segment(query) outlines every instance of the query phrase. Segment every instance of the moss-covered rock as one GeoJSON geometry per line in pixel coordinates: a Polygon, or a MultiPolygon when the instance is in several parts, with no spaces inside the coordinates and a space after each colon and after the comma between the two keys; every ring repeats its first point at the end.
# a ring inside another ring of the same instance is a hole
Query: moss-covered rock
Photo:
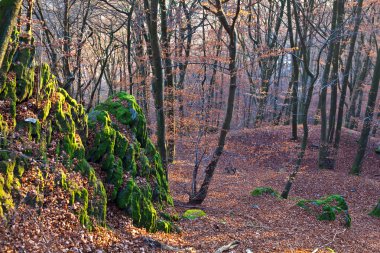
{"type": "Polygon", "coordinates": [[[330,195],[316,200],[301,200],[296,204],[300,207],[315,214],[318,220],[323,220],[334,221],[337,217],[337,215],[342,214],[344,226],[350,227],[351,223],[351,218],[348,211],[348,206],[344,198],[340,195],[330,195]]]}
{"type": "Polygon", "coordinates": [[[151,141],[147,136],[146,121],[141,109],[137,104],[134,97],[123,92],[115,95],[99,105],[88,115],[88,123],[91,133],[88,141],[86,145],[86,156],[89,161],[100,164],[102,169],[107,175],[106,182],[112,186],[111,200],[115,200],[118,207],[126,210],[132,218],[135,225],[146,228],[150,231],[154,231],[158,229],[167,231],[167,225],[162,225],[158,226],[157,219],[157,212],[153,203],[156,202],[159,206],[167,203],[172,205],[172,199],[169,193],[168,184],[159,154],[151,141]]]}
{"type": "Polygon", "coordinates": [[[203,210],[197,209],[188,209],[190,210],[186,210],[182,216],[182,218],[189,219],[189,220],[193,220],[197,219],[206,215],[206,214],[203,210]]]}
{"type": "Polygon", "coordinates": [[[254,189],[251,193],[252,196],[261,196],[265,194],[269,194],[273,196],[280,197],[280,194],[276,191],[270,187],[258,187],[254,189]]]}
{"type": "MultiPolygon", "coordinates": [[[[148,136],[145,116],[132,95],[122,92],[117,94],[98,106],[88,116],[83,106],[77,103],[65,90],[60,88],[48,65],[35,66],[33,38],[29,32],[26,37],[20,38],[15,28],[3,65],[0,69],[0,98],[10,105],[6,117],[0,116],[0,146],[5,148],[8,134],[10,130],[27,134],[16,141],[23,143],[25,138],[31,144],[17,151],[23,154],[18,157],[0,153],[0,217],[15,204],[11,192],[20,185],[19,177],[21,178],[29,162],[20,157],[29,157],[38,163],[33,165],[40,173],[39,166],[47,173],[54,174],[54,187],[61,187],[66,193],[71,195],[70,202],[83,225],[92,228],[94,219],[99,224],[106,226],[107,201],[113,201],[131,216],[135,225],[146,228],[150,231],[162,230],[168,232],[172,229],[171,221],[159,221],[156,208],[161,209],[163,205],[173,203],[159,153],[148,136]],[[84,181],[78,184],[69,180],[73,173],[78,177],[78,171],[84,181]],[[48,153],[56,160],[49,169],[48,153]],[[29,112],[17,115],[16,107],[29,112]],[[56,162],[65,168],[55,171],[56,162]],[[102,172],[94,170],[93,166],[101,168],[102,172]],[[92,132],[89,136],[89,126],[92,132]],[[39,149],[34,148],[38,145],[39,149]]],[[[44,184],[36,186],[35,191],[30,191],[28,195],[33,206],[43,200],[44,184]]]]}
{"type": "Polygon", "coordinates": [[[7,139],[6,138],[8,134],[8,125],[6,121],[4,120],[2,115],[0,113],[0,148],[4,147],[6,145],[7,141],[6,141],[7,139]]]}
{"type": "Polygon", "coordinates": [[[379,143],[375,149],[375,153],[380,154],[380,145],[379,143]]]}

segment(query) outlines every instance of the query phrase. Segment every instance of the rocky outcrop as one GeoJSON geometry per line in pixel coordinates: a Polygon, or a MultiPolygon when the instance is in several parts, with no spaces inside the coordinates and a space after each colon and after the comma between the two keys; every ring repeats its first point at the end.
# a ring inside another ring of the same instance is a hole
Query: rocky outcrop
{"type": "Polygon", "coordinates": [[[9,45],[4,63],[1,67],[0,92],[0,216],[4,217],[21,202],[28,203],[35,207],[43,204],[43,197],[47,191],[44,187],[44,180],[54,174],[54,189],[58,187],[69,195],[69,203],[83,225],[90,229],[96,224],[105,226],[108,203],[113,202],[131,216],[136,226],[144,227],[150,231],[163,230],[169,233],[172,229],[172,225],[169,221],[159,220],[156,209],[173,202],[169,193],[168,182],[163,169],[160,156],[152,142],[148,137],[145,116],[133,97],[125,93],[119,93],[98,106],[87,116],[82,105],[78,104],[66,91],[58,87],[57,82],[48,65],[36,66],[33,61],[34,51],[32,43],[27,47],[20,47],[17,31],[15,32],[9,45]],[[33,185],[33,189],[26,193],[19,191],[24,171],[34,169],[39,178],[33,185]],[[70,179],[67,174],[76,173],[78,180],[70,179]]]}

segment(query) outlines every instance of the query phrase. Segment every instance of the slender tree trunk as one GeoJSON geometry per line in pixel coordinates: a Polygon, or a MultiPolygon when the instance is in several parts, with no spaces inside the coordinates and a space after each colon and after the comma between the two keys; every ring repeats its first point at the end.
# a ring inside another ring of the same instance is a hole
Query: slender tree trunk
{"type": "Polygon", "coordinates": [[[350,42],[350,46],[348,55],[343,75],[343,79],[341,95],[339,103],[337,121],[336,131],[335,138],[335,148],[338,148],[339,146],[341,134],[341,130],[343,122],[343,117],[344,107],[349,78],[349,74],[352,67],[352,63],[353,57],[355,50],[355,45],[359,28],[361,21],[361,16],[362,10],[363,0],[359,0],[358,3],[356,11],[356,15],[355,24],[352,36],[350,42]]]}
{"type": "MultiPolygon", "coordinates": [[[[321,131],[320,138],[319,161],[319,168],[324,169],[329,167],[329,164],[327,160],[329,155],[329,150],[327,137],[327,108],[326,104],[327,98],[327,91],[329,84],[328,85],[329,79],[330,69],[333,57],[334,48],[333,44],[330,44],[327,56],[325,68],[322,77],[321,84],[322,84],[320,97],[321,119],[321,131]]],[[[333,14],[331,26],[331,39],[334,40],[336,39],[334,35],[336,27],[337,11],[337,5],[339,0],[335,0],[333,8],[333,14]]]]}
{"type": "MultiPolygon", "coordinates": [[[[297,121],[298,107],[298,89],[299,73],[299,69],[297,57],[296,56],[294,51],[292,54],[292,75],[291,79],[292,85],[292,97],[291,101],[292,121],[292,138],[293,140],[297,140],[297,127],[298,119],[297,121]]],[[[288,24],[288,28],[290,43],[291,48],[295,48],[296,47],[293,34],[291,6],[291,0],[287,0],[287,6],[288,24]]]]}
{"type": "MultiPolygon", "coordinates": [[[[219,159],[223,152],[226,137],[228,132],[230,128],[231,121],[233,114],[235,95],[236,86],[237,82],[237,68],[236,64],[237,48],[237,36],[235,28],[235,23],[239,15],[240,9],[240,0],[238,0],[236,12],[231,25],[229,25],[226,17],[222,9],[221,2],[220,0],[216,0],[216,12],[213,11],[228,34],[229,36],[229,44],[228,48],[229,54],[229,67],[230,79],[229,92],[226,113],[218,141],[218,144],[214,151],[210,162],[205,170],[205,177],[199,191],[194,192],[190,195],[189,202],[191,204],[201,204],[207,196],[208,190],[210,184],[219,159]]],[[[207,10],[211,11],[210,9],[207,10]]]]}
{"type": "Polygon", "coordinates": [[[356,108],[357,102],[358,99],[362,89],[363,89],[363,83],[365,79],[367,76],[370,63],[370,58],[369,54],[367,54],[363,67],[361,71],[358,79],[353,90],[353,93],[351,97],[351,100],[349,108],[346,114],[345,121],[345,126],[350,129],[353,129],[355,125],[353,121],[352,122],[351,117],[355,117],[356,108]]]}
{"type": "MultiPolygon", "coordinates": [[[[288,180],[280,197],[287,199],[294,181],[295,181],[297,175],[301,166],[306,150],[307,146],[309,133],[308,122],[308,113],[310,105],[312,100],[315,82],[318,80],[319,72],[319,61],[322,53],[327,44],[324,45],[320,50],[317,60],[317,67],[316,74],[311,73],[309,66],[309,55],[307,51],[305,39],[307,36],[303,37],[300,35],[301,48],[301,53],[303,57],[304,67],[307,74],[311,79],[311,83],[308,89],[306,98],[303,106],[304,110],[302,114],[303,135],[302,140],[300,146],[300,150],[298,154],[297,160],[292,172],[289,176],[288,180]]],[[[293,5],[296,27],[299,33],[300,34],[301,29],[299,21],[299,17],[297,13],[297,8],[295,0],[292,0],[293,5]]]]}
{"type": "Polygon", "coordinates": [[[132,17],[134,9],[135,1],[133,1],[131,5],[130,9],[128,13],[127,30],[127,51],[128,49],[127,58],[128,68],[129,84],[129,92],[132,96],[133,94],[133,80],[132,69],[131,56],[132,52],[131,47],[132,42],[131,41],[131,27],[132,17]]]}
{"type": "Polygon", "coordinates": [[[331,97],[330,104],[329,123],[328,136],[327,138],[329,143],[333,143],[333,137],[334,137],[336,117],[337,101],[338,94],[339,74],[339,57],[341,50],[340,43],[341,39],[340,39],[342,31],[344,11],[344,0],[337,0],[337,12],[336,31],[336,35],[337,39],[335,40],[334,47],[333,57],[332,62],[333,60],[333,66],[331,76],[331,97]]]}
{"type": "Polygon", "coordinates": [[[165,73],[167,93],[166,102],[167,108],[167,159],[168,163],[172,163],[175,158],[175,146],[176,130],[176,126],[174,108],[175,89],[173,73],[172,68],[171,51],[170,46],[170,37],[168,33],[168,27],[167,23],[168,19],[166,3],[166,0],[160,0],[161,20],[161,35],[162,43],[165,59],[164,58],[165,66],[165,73]]]}
{"type": "Polygon", "coordinates": [[[74,77],[72,76],[70,64],[70,53],[71,49],[70,44],[71,44],[70,23],[70,19],[69,15],[70,9],[70,1],[68,0],[64,0],[64,6],[63,27],[64,31],[63,32],[63,40],[64,38],[63,47],[64,55],[62,58],[62,65],[64,77],[64,82],[63,87],[71,96],[73,92],[72,85],[72,84],[74,80],[74,77]]]}
{"type": "Polygon", "coordinates": [[[366,149],[368,141],[369,134],[371,129],[371,125],[373,120],[374,112],[379,85],[380,77],[380,48],[377,51],[377,56],[375,68],[370,91],[369,92],[368,99],[363,126],[361,134],[359,141],[359,145],[357,153],[353,164],[351,169],[351,173],[356,175],[360,175],[362,163],[366,149]]]}
{"type": "Polygon", "coordinates": [[[162,67],[161,52],[158,34],[158,0],[144,0],[145,11],[148,23],[149,37],[152,55],[153,83],[152,82],[154,98],[155,102],[157,135],[157,144],[165,170],[166,170],[166,176],[168,177],[167,165],[166,142],[165,124],[164,103],[164,92],[163,94],[164,83],[162,67]]]}

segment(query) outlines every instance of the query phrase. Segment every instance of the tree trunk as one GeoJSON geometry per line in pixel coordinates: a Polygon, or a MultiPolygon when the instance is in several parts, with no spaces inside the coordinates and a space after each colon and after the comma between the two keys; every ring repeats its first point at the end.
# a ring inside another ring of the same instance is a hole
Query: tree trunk
{"type": "Polygon", "coordinates": [[[158,0],[152,0],[149,2],[148,0],[144,0],[145,11],[147,19],[152,57],[153,80],[152,85],[155,103],[156,117],[156,124],[157,144],[165,170],[166,170],[166,175],[168,178],[167,163],[166,146],[166,142],[164,104],[164,98],[163,87],[164,83],[162,67],[161,52],[158,34],[158,0]]]}
{"type": "Polygon", "coordinates": [[[376,99],[378,91],[380,78],[380,48],[377,51],[377,57],[371,88],[369,92],[368,99],[363,126],[361,134],[359,141],[359,145],[357,153],[353,164],[351,170],[351,174],[359,175],[361,171],[361,167],[364,156],[368,141],[369,134],[370,132],[374,114],[374,110],[376,103],[376,99]]]}
{"type": "MultiPolygon", "coordinates": [[[[219,159],[223,152],[226,137],[229,130],[231,121],[233,114],[235,95],[236,86],[237,82],[237,68],[236,64],[237,48],[237,36],[235,28],[235,23],[239,15],[240,9],[240,0],[238,0],[236,12],[231,25],[229,25],[226,17],[223,11],[220,0],[216,0],[215,6],[217,10],[212,12],[217,16],[220,22],[223,26],[229,36],[229,44],[228,48],[229,56],[229,67],[230,79],[229,92],[226,113],[218,141],[218,144],[213,153],[212,159],[208,165],[205,170],[205,177],[203,182],[198,192],[193,192],[190,196],[189,200],[189,204],[201,204],[207,196],[208,190],[210,184],[219,159]]],[[[210,12],[211,10],[206,7],[204,5],[203,7],[208,9],[210,12]]]]}
{"type": "MultiPolygon", "coordinates": [[[[292,120],[292,140],[297,140],[297,127],[298,119],[297,121],[298,107],[298,89],[299,73],[299,69],[297,57],[296,56],[294,51],[292,54],[292,74],[291,78],[292,86],[291,104],[292,120]]],[[[291,6],[291,0],[288,0],[287,3],[288,26],[288,28],[290,43],[291,48],[295,48],[296,47],[293,34],[291,6]]]]}
{"type": "Polygon", "coordinates": [[[1,1],[0,4],[0,60],[0,68],[2,67],[4,58],[8,47],[9,40],[10,38],[16,23],[17,17],[21,7],[22,1],[23,0],[9,0],[7,1],[1,1]]]}
{"type": "Polygon", "coordinates": [[[337,121],[336,132],[335,137],[335,141],[334,145],[337,149],[339,146],[341,134],[341,130],[343,122],[343,114],[345,101],[349,78],[349,74],[352,67],[352,63],[353,57],[355,50],[355,45],[359,28],[361,21],[362,16],[361,18],[363,0],[359,0],[356,12],[356,17],[355,24],[352,37],[351,36],[349,52],[346,63],[343,75],[343,79],[341,95],[339,103],[337,121]]]}
{"type": "Polygon", "coordinates": [[[175,88],[172,67],[171,53],[170,44],[170,37],[168,33],[167,18],[168,20],[166,4],[166,0],[160,0],[161,20],[161,35],[162,43],[165,59],[165,73],[167,93],[166,102],[167,108],[167,159],[168,163],[172,163],[175,158],[175,148],[176,126],[174,111],[175,88]]]}
{"type": "Polygon", "coordinates": [[[329,123],[328,136],[327,138],[329,143],[332,143],[335,131],[336,114],[337,104],[338,91],[339,79],[339,56],[341,51],[340,44],[341,39],[340,39],[343,26],[344,6],[344,0],[337,0],[337,13],[336,30],[335,35],[337,38],[334,44],[333,60],[333,66],[330,83],[331,83],[331,97],[330,104],[329,123]]]}
{"type": "MultiPolygon", "coordinates": [[[[333,44],[330,44],[326,61],[326,63],[321,82],[322,86],[321,87],[320,101],[321,117],[321,131],[320,138],[319,161],[319,168],[324,169],[329,167],[329,163],[327,161],[329,154],[329,150],[327,140],[327,107],[326,105],[328,84],[331,64],[332,63],[334,48],[333,44]]],[[[333,14],[331,26],[331,34],[333,34],[336,28],[337,10],[337,5],[339,0],[335,0],[333,8],[333,14]]],[[[336,39],[335,37],[330,39],[336,39]]]]}
{"type": "Polygon", "coordinates": [[[369,66],[371,61],[370,62],[370,58],[369,54],[367,54],[362,70],[356,83],[351,98],[350,106],[346,114],[345,121],[345,126],[350,129],[353,129],[355,125],[353,121],[352,122],[351,117],[355,117],[356,106],[357,102],[358,99],[362,89],[363,89],[363,83],[368,73],[369,66]]]}

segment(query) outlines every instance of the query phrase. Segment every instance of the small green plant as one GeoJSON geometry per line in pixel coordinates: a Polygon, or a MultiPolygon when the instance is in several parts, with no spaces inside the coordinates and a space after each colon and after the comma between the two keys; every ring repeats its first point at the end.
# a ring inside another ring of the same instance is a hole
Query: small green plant
{"type": "Polygon", "coordinates": [[[197,209],[190,209],[186,211],[185,212],[182,216],[183,218],[191,220],[194,220],[201,217],[205,216],[206,214],[203,210],[197,209]]]}
{"type": "Polygon", "coordinates": [[[351,218],[348,211],[348,206],[344,198],[340,195],[330,195],[316,200],[301,200],[296,204],[300,207],[315,214],[318,220],[322,220],[335,221],[337,214],[343,214],[344,222],[344,226],[350,227],[351,223],[351,218]]]}
{"type": "Polygon", "coordinates": [[[251,193],[252,196],[261,196],[265,194],[269,194],[273,196],[280,197],[280,194],[276,191],[270,187],[258,187],[254,189],[251,193]]]}
{"type": "Polygon", "coordinates": [[[369,215],[380,218],[380,199],[378,203],[372,211],[371,211],[369,215]]]}

